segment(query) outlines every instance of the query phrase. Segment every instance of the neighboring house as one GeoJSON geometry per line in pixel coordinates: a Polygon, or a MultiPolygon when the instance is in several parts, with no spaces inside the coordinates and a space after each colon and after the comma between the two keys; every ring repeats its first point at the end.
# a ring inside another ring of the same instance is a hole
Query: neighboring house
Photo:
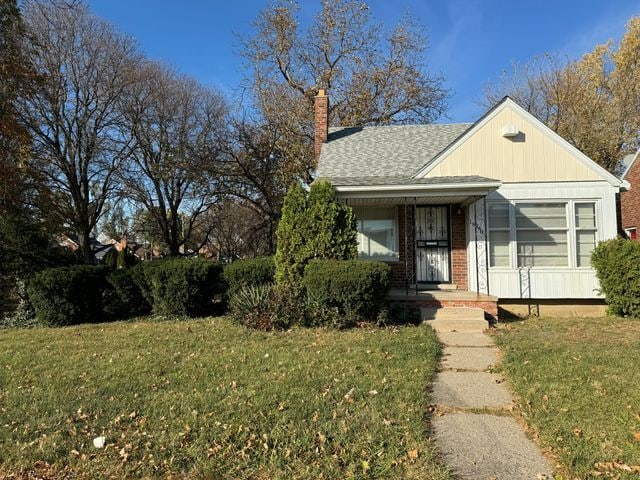
{"type": "Polygon", "coordinates": [[[622,191],[619,198],[620,202],[620,225],[621,229],[629,239],[640,241],[638,234],[640,227],[640,150],[635,154],[627,155],[620,163],[618,171],[621,180],[627,182],[631,187],[625,191],[622,191]]]}
{"type": "MultiPolygon", "coordinates": [[[[90,237],[90,244],[96,263],[100,263],[104,258],[104,257],[109,251],[117,252],[116,247],[110,243],[103,244],[94,237],[90,237]]],[[[69,235],[61,234],[56,237],[57,244],[62,247],[70,250],[71,252],[76,253],[79,251],[80,245],[77,236],[70,234],[69,235]]]]}
{"type": "Polygon", "coordinates": [[[599,285],[590,263],[590,254],[597,241],[616,237],[616,194],[627,184],[598,165],[510,99],[506,97],[474,123],[340,128],[327,128],[329,98],[321,89],[315,104],[315,149],[318,160],[316,176],[332,182],[339,198],[352,206],[357,217],[359,257],[387,261],[392,267],[394,286],[417,290],[435,287],[470,291],[505,299],[599,299],[599,285]]]}

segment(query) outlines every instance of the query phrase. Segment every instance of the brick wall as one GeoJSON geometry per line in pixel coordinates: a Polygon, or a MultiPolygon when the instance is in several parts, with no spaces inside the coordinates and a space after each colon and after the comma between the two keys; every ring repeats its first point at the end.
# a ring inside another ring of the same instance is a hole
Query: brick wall
{"type": "MultiPolygon", "coordinates": [[[[450,224],[451,232],[451,251],[452,283],[456,284],[459,290],[468,290],[467,267],[466,232],[465,211],[454,204],[451,208],[450,224]]],[[[406,285],[405,254],[407,254],[407,270],[411,273],[414,267],[414,238],[409,238],[407,244],[407,252],[405,252],[405,222],[406,214],[404,205],[399,205],[398,211],[399,262],[390,263],[392,271],[392,285],[395,287],[403,287],[406,285]]],[[[413,209],[409,206],[409,222],[413,223],[413,209]]]]}
{"type": "MultiPolygon", "coordinates": [[[[412,272],[414,267],[414,238],[408,238],[406,252],[405,249],[405,223],[406,213],[404,204],[397,207],[398,223],[399,257],[399,262],[390,263],[392,271],[392,285],[395,287],[405,287],[406,284],[407,272],[412,272]],[[407,270],[405,272],[405,258],[407,258],[407,270]]],[[[409,226],[413,221],[413,213],[411,208],[409,208],[409,226]]]]}
{"type": "Polygon", "coordinates": [[[640,159],[637,159],[627,173],[625,178],[631,186],[631,190],[620,192],[621,225],[622,229],[633,228],[637,228],[640,235],[640,159]]]}
{"type": "Polygon", "coordinates": [[[452,277],[452,283],[456,284],[459,290],[468,290],[467,265],[466,225],[465,216],[465,209],[457,205],[451,205],[451,255],[452,277]]]}

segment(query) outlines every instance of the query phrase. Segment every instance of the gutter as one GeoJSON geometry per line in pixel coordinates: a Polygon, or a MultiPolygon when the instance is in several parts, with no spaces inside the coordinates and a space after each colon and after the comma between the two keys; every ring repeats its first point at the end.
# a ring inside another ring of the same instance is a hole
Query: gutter
{"type": "Polygon", "coordinates": [[[451,190],[460,190],[479,189],[494,190],[502,186],[502,182],[485,182],[481,183],[457,183],[425,184],[380,185],[370,185],[366,186],[362,185],[333,186],[337,192],[375,192],[382,191],[386,192],[391,191],[428,191],[451,190]]]}

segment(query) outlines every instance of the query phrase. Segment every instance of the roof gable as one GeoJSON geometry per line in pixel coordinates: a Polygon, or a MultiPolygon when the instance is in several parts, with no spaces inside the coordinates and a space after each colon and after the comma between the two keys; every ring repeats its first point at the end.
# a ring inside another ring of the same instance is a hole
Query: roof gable
{"type": "Polygon", "coordinates": [[[456,175],[476,175],[499,179],[506,183],[525,182],[583,181],[605,181],[615,186],[620,186],[621,181],[601,167],[521,107],[509,97],[505,97],[470,128],[417,171],[414,178],[436,177],[456,175]],[[502,136],[502,128],[507,125],[516,126],[520,132],[516,137],[506,138],[502,136]]]}

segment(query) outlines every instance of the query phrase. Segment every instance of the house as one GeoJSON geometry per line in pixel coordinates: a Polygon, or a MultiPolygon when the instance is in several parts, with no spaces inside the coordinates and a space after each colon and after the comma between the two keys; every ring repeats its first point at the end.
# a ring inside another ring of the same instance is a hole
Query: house
{"type": "Polygon", "coordinates": [[[631,188],[621,192],[619,196],[620,226],[621,231],[630,239],[640,241],[640,237],[638,237],[638,229],[640,229],[640,161],[638,160],[640,156],[640,150],[635,154],[627,155],[620,163],[618,171],[621,180],[628,183],[631,188]]]}
{"type": "MultiPolygon", "coordinates": [[[[110,252],[117,252],[116,247],[111,243],[103,243],[94,237],[90,237],[90,244],[96,263],[101,263],[106,255],[110,252]]],[[[78,253],[80,248],[79,240],[77,236],[72,234],[61,234],[56,236],[55,240],[59,246],[69,250],[74,253],[78,253]]]]}
{"type": "Polygon", "coordinates": [[[434,305],[480,305],[491,317],[497,314],[496,302],[518,313],[524,308],[541,308],[560,303],[585,306],[602,303],[597,278],[590,264],[590,254],[598,241],[616,237],[616,194],[627,184],[605,170],[506,96],[474,123],[328,128],[329,97],[321,90],[315,100],[315,150],[318,162],[316,176],[331,181],[339,198],[353,207],[357,220],[360,257],[388,262],[392,269],[394,286],[419,298],[423,290],[434,289],[456,293],[429,294],[434,305]]]}

